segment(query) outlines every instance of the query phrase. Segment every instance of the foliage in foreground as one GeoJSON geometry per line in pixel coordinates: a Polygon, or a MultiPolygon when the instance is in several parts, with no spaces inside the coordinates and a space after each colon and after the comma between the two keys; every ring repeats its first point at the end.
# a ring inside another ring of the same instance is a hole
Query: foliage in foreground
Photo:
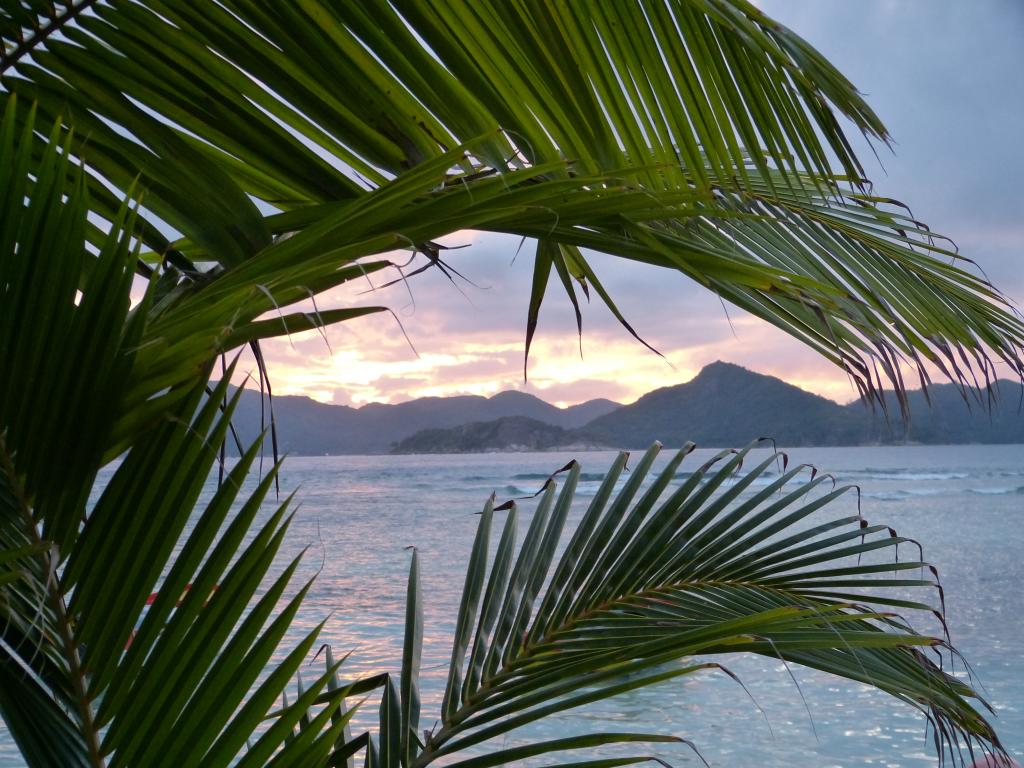
{"type": "MultiPolygon", "coordinates": [[[[197,384],[176,386],[136,406],[130,400],[131,369],[151,341],[150,330],[159,317],[160,287],[155,279],[134,308],[129,303],[135,257],[130,238],[133,213],[124,205],[114,228],[96,253],[85,249],[87,197],[82,176],[53,143],[34,164],[15,135],[13,109],[8,109],[0,131],[0,241],[4,247],[0,268],[0,342],[6,363],[0,370],[0,702],[0,710],[25,759],[33,766],[162,765],[228,765],[253,736],[266,712],[312,646],[316,631],[305,637],[267,679],[258,682],[309,588],[308,583],[279,607],[297,560],[265,584],[289,521],[287,501],[256,520],[278,468],[270,470],[250,495],[240,491],[261,446],[252,445],[208,501],[199,497],[227,434],[237,393],[221,414],[228,378],[206,395],[211,363],[204,363],[197,384]],[[118,453],[129,425],[138,431],[104,488],[96,487],[98,469],[118,453]],[[148,407],[171,402],[153,423],[138,426],[148,407]],[[71,197],[62,196],[61,180],[69,174],[79,180],[71,197]],[[159,588],[159,598],[146,610],[147,597],[159,588]]],[[[327,673],[310,687],[310,692],[256,739],[242,764],[261,765],[272,756],[327,754],[343,725],[330,721],[341,700],[326,709],[327,724],[313,744],[282,745],[307,704],[329,681],[327,673]]]]}
{"type": "MultiPolygon", "coordinates": [[[[496,508],[490,500],[482,512],[466,576],[441,712],[421,720],[418,684],[422,623],[418,557],[414,551],[408,585],[405,645],[399,682],[382,676],[378,765],[421,767],[440,759],[459,768],[487,768],[543,755],[616,743],[648,742],[647,750],[673,743],[695,746],[681,735],[601,731],[505,748],[501,738],[535,720],[642,687],[712,670],[733,675],[717,661],[692,659],[745,652],[762,654],[874,686],[920,710],[928,721],[938,755],[957,761],[979,748],[1000,747],[992,728],[968,701],[978,695],[935,662],[951,667],[955,652],[943,638],[918,634],[894,609],[942,616],[931,604],[908,599],[907,591],[940,589],[934,568],[922,561],[883,555],[918,546],[885,525],[870,525],[861,515],[829,516],[829,504],[853,490],[806,466],[787,468],[785,455],[774,451],[749,471],[742,468],[756,442],[739,451],[725,451],[688,473],[682,463],[695,446],[687,443],[658,472],[652,471],[661,447],[655,443],[621,483],[629,454],[620,453],[558,556],[581,470],[579,462],[569,463],[561,490],[551,477],[521,542],[517,541],[518,516],[514,501],[496,508]],[[491,554],[492,524],[504,515],[498,546],[491,554]],[[436,723],[420,739],[421,722],[436,723]]],[[[620,765],[656,759],[642,753],[592,765],[620,765]]]]}

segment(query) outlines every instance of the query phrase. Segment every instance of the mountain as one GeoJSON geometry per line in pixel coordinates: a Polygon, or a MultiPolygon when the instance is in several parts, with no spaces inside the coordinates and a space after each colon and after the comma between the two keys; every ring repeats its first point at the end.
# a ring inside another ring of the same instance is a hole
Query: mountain
{"type": "MultiPolygon", "coordinates": [[[[908,392],[911,417],[909,428],[902,422],[896,400],[890,394],[888,412],[870,409],[858,402],[843,406],[782,381],[726,362],[709,364],[691,381],[648,393],[630,405],[621,406],[608,400],[592,400],[563,410],[527,393],[508,391],[487,398],[478,396],[430,397],[392,405],[376,403],[357,408],[323,404],[304,397],[274,397],[280,453],[307,455],[401,452],[439,452],[532,449],[541,450],[563,445],[641,448],[656,439],[674,447],[689,439],[705,447],[741,446],[756,436],[772,436],[781,446],[846,445],[913,442],[928,443],[1024,443],[1024,390],[1019,382],[999,381],[992,385],[997,396],[990,409],[975,400],[978,392],[968,393],[969,408],[955,384],[941,384],[930,387],[931,407],[920,390],[908,392]]],[[[248,389],[242,396],[234,422],[244,444],[254,440],[260,429],[260,397],[248,389]]]]}
{"type": "Polygon", "coordinates": [[[581,430],[582,434],[601,442],[629,448],[644,447],[656,438],[668,446],[678,446],[689,440],[703,446],[721,447],[743,445],[756,436],[770,436],[783,446],[824,445],[852,445],[868,441],[873,432],[861,405],[861,412],[807,392],[776,378],[756,373],[730,363],[716,362],[706,366],[692,381],[652,391],[635,402],[593,420],[581,430]]]}
{"type": "MultiPolygon", "coordinates": [[[[274,396],[273,403],[280,452],[294,455],[367,454],[387,452],[393,445],[421,430],[453,427],[475,422],[485,422],[512,416],[528,418],[565,429],[578,427],[620,406],[609,400],[594,400],[561,409],[527,393],[506,390],[489,398],[480,396],[429,397],[396,404],[371,403],[358,408],[324,404],[305,397],[293,396],[274,396]]],[[[260,394],[253,390],[245,390],[241,397],[235,419],[236,428],[243,445],[255,440],[260,431],[260,394]]],[[[270,417],[264,411],[264,424],[270,417]]]]}
{"type": "Polygon", "coordinates": [[[564,415],[562,421],[552,422],[567,429],[574,429],[584,426],[593,420],[616,410],[622,406],[621,404],[605,398],[597,398],[559,410],[564,415]]]}
{"type": "MultiPolygon", "coordinates": [[[[930,405],[921,390],[908,392],[908,402],[911,416],[908,428],[900,416],[898,403],[893,395],[887,398],[888,424],[884,413],[875,413],[871,419],[873,437],[882,441],[904,441],[937,444],[967,444],[971,443],[1006,444],[1024,442],[1024,387],[1021,383],[999,380],[992,384],[994,397],[990,402],[985,391],[969,390],[965,396],[955,384],[940,384],[929,387],[930,405]]],[[[864,409],[858,402],[846,408],[863,413],[864,409]]]]}
{"type": "Polygon", "coordinates": [[[509,451],[539,451],[560,448],[583,450],[609,447],[580,437],[578,432],[547,424],[537,420],[520,416],[512,416],[486,422],[477,422],[451,428],[422,430],[396,444],[391,453],[467,453],[509,451]]]}
{"type": "MultiPolygon", "coordinates": [[[[583,426],[598,417],[619,408],[621,404],[602,398],[594,399],[564,408],[557,407],[527,393],[510,390],[493,395],[489,398],[474,398],[487,403],[486,410],[506,411],[507,415],[523,416],[567,429],[573,429],[583,426]]],[[[404,403],[395,408],[410,404],[404,403]]]]}
{"type": "MultiPolygon", "coordinates": [[[[757,436],[771,436],[782,446],[845,445],[917,443],[942,444],[985,443],[1024,443],[1024,390],[1019,382],[999,381],[993,384],[994,399],[978,401],[979,391],[962,392],[953,384],[934,385],[929,391],[931,405],[921,391],[909,391],[910,427],[901,419],[898,404],[893,394],[887,397],[887,410],[869,408],[859,401],[844,407],[775,378],[755,373],[734,364],[719,362],[706,366],[691,382],[655,390],[632,403],[600,416],[576,431],[545,437],[538,429],[535,444],[538,449],[569,443],[633,448],[644,447],[656,439],[672,447],[691,440],[704,447],[726,447],[742,445],[757,436]]],[[[525,443],[521,436],[509,437],[510,433],[499,421],[415,434],[399,445],[402,452],[440,452],[502,450],[525,443]]]]}

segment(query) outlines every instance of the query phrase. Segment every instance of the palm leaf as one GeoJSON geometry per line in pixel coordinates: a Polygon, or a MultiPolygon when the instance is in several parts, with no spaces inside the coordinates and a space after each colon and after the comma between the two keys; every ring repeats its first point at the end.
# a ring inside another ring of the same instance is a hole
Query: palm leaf
{"type": "MultiPolygon", "coordinates": [[[[1024,328],[1000,293],[941,245],[930,230],[872,194],[838,116],[869,137],[886,142],[886,129],[851,83],[805,41],[743,0],[682,0],[636,5],[519,3],[359,2],[340,7],[316,0],[276,11],[246,0],[211,8],[205,2],[150,2],[50,5],[35,14],[11,12],[0,29],[9,52],[0,71],[5,93],[35,103],[43,118],[76,130],[66,139],[71,152],[89,161],[85,179],[95,220],[113,220],[119,205],[109,186],[126,192],[137,178],[144,193],[140,271],[159,263],[186,282],[204,282],[240,267],[248,292],[233,298],[268,312],[333,286],[333,270],[370,254],[407,247],[431,254],[430,239],[468,227],[514,233],[545,241],[527,317],[528,346],[533,335],[551,261],[574,304],[571,276],[591,286],[639,339],[578,249],[587,248],[672,269],[794,336],[849,373],[866,397],[878,397],[883,380],[903,392],[902,365],[917,370],[925,386],[933,369],[962,384],[989,379],[997,358],[1020,374],[1024,328]],[[453,157],[416,202],[400,207],[374,239],[337,227],[332,238],[306,241],[307,249],[288,249],[287,270],[271,269],[275,235],[325,224],[348,205],[353,209],[461,147],[473,147],[453,157]],[[530,169],[528,196],[514,181],[523,169],[530,169]],[[472,216],[459,209],[489,195],[472,216]],[[256,285],[270,293],[271,302],[256,296],[256,285]],[[567,180],[575,200],[562,200],[567,180]]],[[[245,342],[245,333],[230,332],[207,343],[218,350],[245,342]]],[[[253,321],[224,313],[207,326],[253,321]]],[[[89,238],[101,243],[103,227],[88,227],[89,238]]]]}
{"type": "MultiPolygon", "coordinates": [[[[424,766],[442,758],[446,765],[485,766],[618,741],[658,741],[679,739],[648,734],[580,735],[508,749],[501,746],[507,734],[540,718],[638,688],[721,667],[717,662],[678,663],[691,657],[753,651],[876,687],[917,708],[935,728],[937,754],[959,756],[962,743],[1003,755],[1002,747],[988,722],[971,701],[987,706],[977,693],[922,652],[954,653],[945,639],[915,632],[891,607],[938,613],[927,603],[903,598],[906,589],[934,590],[938,585],[926,562],[883,558],[902,544],[914,546],[884,525],[869,525],[860,515],[828,517],[827,506],[851,491],[807,467],[786,468],[784,455],[774,451],[750,470],[742,469],[756,443],[737,451],[726,451],[688,474],[679,471],[692,445],[685,446],[657,473],[653,469],[660,445],[647,451],[617,494],[614,489],[625,462],[625,453],[613,465],[559,558],[554,556],[581,469],[574,462],[560,491],[550,481],[510,570],[507,536],[503,538],[490,575],[484,570],[493,504],[485,506],[463,594],[440,727],[429,736],[413,765],[424,766]],[[470,670],[458,699],[453,695],[469,655],[470,670]],[[505,595],[493,619],[494,595],[505,595]],[[470,645],[467,629],[480,619],[470,645]]],[[[515,504],[506,513],[514,531],[515,504]]]]}
{"type": "MultiPolygon", "coordinates": [[[[287,596],[297,559],[271,580],[267,578],[288,527],[288,499],[257,526],[256,517],[277,476],[277,465],[253,488],[243,490],[262,441],[247,449],[206,503],[200,501],[241,392],[227,399],[234,364],[214,388],[208,384],[213,360],[177,372],[159,402],[138,420],[130,444],[119,451],[114,426],[128,411],[126,387],[140,361],[148,327],[159,313],[156,280],[151,280],[142,299],[132,308],[132,211],[126,203],[98,251],[86,248],[88,197],[81,170],[71,169],[69,155],[52,142],[38,161],[24,151],[31,134],[18,135],[14,104],[10,101],[0,131],[0,185],[4,215],[0,227],[0,341],[7,364],[0,372],[0,644],[1,712],[25,759],[33,766],[226,765],[235,760],[314,642],[317,630],[308,633],[264,681],[260,681],[310,586],[287,596]],[[104,486],[97,481],[98,471],[113,450],[123,453],[104,486]],[[80,181],[68,197],[61,181],[70,174],[80,181]]],[[[308,708],[335,673],[332,666],[256,740],[252,753],[274,755],[283,765],[289,760],[326,761],[344,725],[344,716],[335,719],[344,691],[312,715],[308,708]],[[281,724],[310,717],[304,737],[283,745],[281,724]]]]}
{"type": "MultiPolygon", "coordinates": [[[[271,471],[228,524],[229,513],[260,446],[256,443],[244,456],[197,519],[176,558],[170,548],[181,535],[211,467],[233,407],[211,427],[204,424],[220,408],[215,397],[207,400],[193,423],[178,417],[137,445],[122,462],[99,499],[62,574],[40,581],[30,573],[4,591],[18,599],[5,604],[3,641],[15,654],[5,658],[4,669],[22,669],[4,688],[14,702],[57,697],[58,705],[21,731],[19,718],[8,718],[9,727],[32,765],[63,764],[114,765],[226,764],[238,753],[313,644],[317,631],[310,632],[267,681],[252,691],[294,617],[308,586],[288,601],[285,609],[266,627],[298,563],[292,562],[256,603],[254,597],[274,560],[286,528],[287,502],[280,506],[245,547],[241,545],[277,472],[271,471]],[[53,758],[31,745],[32,733],[76,734],[53,758]],[[159,595],[145,614],[146,596],[159,585],[159,595]],[[160,493],[167,482],[180,485],[180,493],[160,493]],[[35,594],[45,597],[51,609],[30,602],[35,594]],[[105,562],[104,570],[88,567],[88,563],[105,562]],[[146,488],[158,496],[148,501],[146,488]],[[140,524],[151,530],[132,532],[140,524]]],[[[326,674],[297,705],[298,718],[328,681],[326,674]]],[[[266,735],[257,744],[259,752],[278,752],[282,743],[266,735]]],[[[333,748],[334,737],[317,747],[324,756],[333,748]]],[[[290,749],[307,751],[312,745],[299,741],[290,749]]],[[[328,715],[318,729],[334,730],[328,715]]]]}

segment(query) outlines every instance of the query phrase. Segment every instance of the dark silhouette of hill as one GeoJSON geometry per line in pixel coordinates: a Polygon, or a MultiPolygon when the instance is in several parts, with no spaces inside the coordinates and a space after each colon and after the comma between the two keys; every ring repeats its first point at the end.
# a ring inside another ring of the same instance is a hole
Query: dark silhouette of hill
{"type": "Polygon", "coordinates": [[[652,391],[634,403],[591,421],[581,432],[595,440],[630,448],[643,447],[656,438],[668,446],[678,446],[689,439],[703,446],[721,447],[743,445],[756,436],[769,436],[784,446],[823,445],[848,445],[866,442],[871,435],[871,425],[864,413],[810,393],[776,378],[756,373],[730,363],[716,362],[706,366],[692,381],[652,391]]]}
{"type": "MultiPolygon", "coordinates": [[[[1024,443],[1024,389],[1020,383],[999,379],[993,385],[993,398],[985,390],[968,390],[966,395],[954,384],[940,384],[929,387],[930,405],[922,392],[917,390],[907,393],[911,416],[908,429],[900,414],[898,403],[894,396],[887,397],[887,414],[878,410],[871,418],[872,437],[876,440],[887,442],[913,442],[937,444],[959,444],[980,443],[999,444],[1024,443]]],[[[857,402],[846,407],[851,410],[863,412],[864,408],[857,402]]]]}
{"type": "MultiPolygon", "coordinates": [[[[489,398],[480,396],[429,397],[396,404],[371,403],[358,408],[323,404],[306,397],[292,396],[275,396],[273,400],[280,452],[298,455],[359,454],[385,453],[396,443],[421,430],[453,427],[475,422],[484,422],[512,416],[524,417],[565,429],[578,427],[620,406],[610,400],[598,399],[561,409],[527,393],[506,390],[489,398]]],[[[254,441],[260,430],[260,397],[258,391],[246,390],[242,395],[235,418],[236,428],[244,445],[254,441]]],[[[270,420],[265,410],[264,419],[270,420]]]]}
{"type": "Polygon", "coordinates": [[[504,451],[538,451],[559,448],[589,449],[607,447],[580,437],[579,432],[565,429],[522,416],[512,416],[486,422],[478,422],[450,428],[422,430],[396,444],[391,453],[466,453],[504,451]]]}
{"type": "MultiPolygon", "coordinates": [[[[923,443],[1024,443],[1024,418],[1021,383],[1002,381],[994,383],[995,401],[978,400],[978,392],[968,392],[970,408],[955,385],[941,384],[930,387],[931,407],[920,390],[907,393],[911,415],[909,430],[903,422],[896,399],[889,395],[887,412],[858,402],[843,406],[775,378],[720,361],[707,366],[691,381],[648,393],[630,405],[620,406],[608,400],[594,400],[562,410],[528,393],[507,391],[488,398],[476,396],[432,397],[396,404],[369,404],[359,408],[321,404],[306,397],[274,397],[280,452],[302,455],[385,453],[394,448],[402,452],[437,452],[542,449],[565,445],[640,448],[657,439],[672,447],[691,440],[705,447],[739,446],[758,436],[771,436],[782,446],[843,445],[916,442],[923,443]]],[[[244,392],[234,421],[246,444],[258,435],[260,402],[257,392],[244,392]]]]}
{"type": "Polygon", "coordinates": [[[1003,380],[994,383],[992,399],[985,391],[969,390],[964,393],[954,384],[940,384],[929,387],[930,404],[921,390],[908,391],[909,424],[903,419],[896,397],[890,393],[886,398],[887,408],[871,408],[858,400],[843,407],[825,398],[804,391],[777,378],[755,373],[733,364],[718,362],[708,365],[691,382],[658,390],[589,423],[581,432],[594,440],[624,447],[641,447],[657,438],[668,445],[678,445],[688,439],[707,447],[740,446],[756,436],[772,436],[781,446],[889,444],[900,443],[955,444],[986,443],[997,444],[1024,443],[1024,390],[1020,383],[1003,380]]]}

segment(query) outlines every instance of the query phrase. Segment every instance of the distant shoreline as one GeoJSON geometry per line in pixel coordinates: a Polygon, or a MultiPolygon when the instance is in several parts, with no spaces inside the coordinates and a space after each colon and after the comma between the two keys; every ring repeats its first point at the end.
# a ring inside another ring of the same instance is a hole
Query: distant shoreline
{"type": "MultiPolygon", "coordinates": [[[[986,391],[964,391],[952,384],[932,385],[928,398],[919,390],[906,392],[907,421],[894,394],[886,394],[885,407],[873,411],[859,403],[843,406],[776,378],[759,374],[729,363],[719,362],[707,366],[689,382],[655,390],[626,406],[600,399],[563,409],[520,391],[503,392],[488,398],[478,396],[432,397],[392,405],[376,404],[356,408],[328,405],[299,396],[273,398],[278,453],[296,455],[458,454],[612,450],[621,445],[647,446],[656,438],[667,444],[681,445],[689,439],[700,445],[726,448],[746,445],[754,435],[772,436],[779,445],[794,447],[840,447],[897,445],[972,445],[1024,443],[1024,415],[1015,408],[1024,397],[1022,384],[1001,379],[992,386],[997,399],[989,412],[986,391]]],[[[241,446],[251,444],[267,425],[269,404],[254,390],[243,391],[234,421],[241,446]]]]}
{"type": "MultiPolygon", "coordinates": [[[[326,458],[408,456],[452,456],[463,455],[467,456],[490,455],[537,454],[566,452],[585,453],[605,453],[623,450],[632,453],[643,452],[648,446],[620,447],[595,447],[558,446],[542,449],[504,449],[465,451],[430,451],[418,452],[334,453],[316,454],[291,452],[287,456],[298,458],[326,458]]],[[[1015,443],[926,443],[920,442],[847,444],[843,445],[829,444],[818,445],[814,444],[795,445],[777,444],[780,450],[836,448],[846,449],[893,448],[955,448],[989,446],[998,446],[1008,448],[1024,448],[1024,437],[1021,442],[1015,443]]],[[[739,447],[739,445],[711,445],[697,444],[696,450],[726,450],[739,447]]],[[[682,445],[663,446],[663,451],[668,452],[679,450],[682,445]]],[[[766,444],[764,449],[769,450],[771,446],[766,444]]]]}

